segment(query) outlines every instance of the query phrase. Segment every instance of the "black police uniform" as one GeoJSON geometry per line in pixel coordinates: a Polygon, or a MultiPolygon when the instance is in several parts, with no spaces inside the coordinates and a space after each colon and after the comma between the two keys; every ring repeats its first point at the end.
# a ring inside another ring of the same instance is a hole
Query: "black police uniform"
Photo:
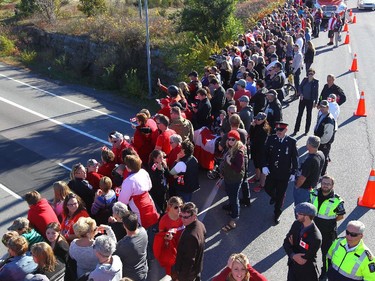
{"type": "Polygon", "coordinates": [[[305,228],[301,222],[295,221],[289,231],[284,240],[283,247],[289,258],[288,261],[288,266],[289,268],[287,281],[318,281],[318,270],[316,262],[316,254],[320,247],[322,239],[321,234],[317,226],[313,223],[309,226],[305,228]],[[302,253],[304,254],[303,258],[307,260],[305,264],[301,265],[297,263],[292,259],[293,255],[298,253],[302,253]],[[289,238],[291,235],[293,239],[293,244],[290,243],[289,238]]]}
{"type": "Polygon", "coordinates": [[[265,188],[266,191],[275,203],[275,207],[274,212],[276,221],[279,218],[282,212],[282,208],[286,190],[287,190],[289,178],[291,174],[295,174],[298,168],[298,155],[296,143],[296,139],[289,136],[285,135],[284,139],[280,140],[277,135],[273,135],[268,137],[265,148],[265,156],[264,158],[266,162],[263,167],[267,166],[270,172],[266,179],[265,188]]]}

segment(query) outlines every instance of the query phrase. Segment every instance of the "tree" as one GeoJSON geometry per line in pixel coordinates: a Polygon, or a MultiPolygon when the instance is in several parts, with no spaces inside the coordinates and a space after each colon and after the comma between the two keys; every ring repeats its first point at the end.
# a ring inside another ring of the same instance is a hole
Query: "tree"
{"type": "Polygon", "coordinates": [[[56,15],[58,12],[61,6],[61,4],[60,0],[35,0],[35,3],[42,15],[48,22],[53,24],[54,23],[56,22],[56,15]]]}
{"type": "Polygon", "coordinates": [[[88,17],[97,15],[102,13],[106,11],[106,5],[105,0],[79,0],[80,4],[78,5],[78,9],[86,15],[88,16],[88,17]]]}
{"type": "MultiPolygon", "coordinates": [[[[242,29],[239,23],[235,20],[234,15],[237,0],[185,0],[185,6],[182,11],[179,26],[179,31],[191,31],[201,39],[207,38],[208,40],[218,42],[222,40],[223,35],[228,35],[228,29],[235,33],[236,29],[232,25],[238,24],[238,30],[242,29]]],[[[232,36],[236,34],[229,34],[232,36]]]]}
{"type": "Polygon", "coordinates": [[[16,6],[16,14],[19,14],[23,16],[27,16],[32,14],[36,11],[37,7],[35,0],[21,0],[16,6]]]}

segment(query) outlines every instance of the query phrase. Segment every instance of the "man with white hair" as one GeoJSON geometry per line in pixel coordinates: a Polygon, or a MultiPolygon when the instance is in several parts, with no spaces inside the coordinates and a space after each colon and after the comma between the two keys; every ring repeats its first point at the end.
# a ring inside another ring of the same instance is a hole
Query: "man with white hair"
{"type": "Polygon", "coordinates": [[[346,229],[345,237],[338,238],[332,245],[329,250],[327,255],[328,261],[328,270],[327,275],[329,281],[369,280],[375,280],[375,262],[372,254],[363,241],[363,234],[366,226],[360,221],[350,221],[347,226],[346,229]]]}
{"type": "Polygon", "coordinates": [[[91,272],[88,280],[93,281],[111,280],[116,281],[120,280],[122,277],[122,264],[121,260],[117,255],[113,255],[116,249],[116,243],[113,239],[106,235],[103,235],[96,238],[93,246],[95,254],[99,261],[94,271],[91,272]]]}

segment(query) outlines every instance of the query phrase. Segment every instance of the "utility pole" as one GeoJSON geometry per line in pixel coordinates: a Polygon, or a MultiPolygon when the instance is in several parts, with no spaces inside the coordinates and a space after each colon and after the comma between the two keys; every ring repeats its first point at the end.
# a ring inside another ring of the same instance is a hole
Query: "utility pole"
{"type": "Polygon", "coordinates": [[[152,94],[151,77],[151,65],[150,46],[149,27],[148,8],[148,0],[145,0],[145,10],[146,28],[146,44],[147,62],[148,80],[148,98],[152,98],[152,94]]]}
{"type": "Polygon", "coordinates": [[[142,4],[142,0],[138,0],[138,4],[139,12],[140,19],[142,19],[142,9],[143,5],[142,4]]]}

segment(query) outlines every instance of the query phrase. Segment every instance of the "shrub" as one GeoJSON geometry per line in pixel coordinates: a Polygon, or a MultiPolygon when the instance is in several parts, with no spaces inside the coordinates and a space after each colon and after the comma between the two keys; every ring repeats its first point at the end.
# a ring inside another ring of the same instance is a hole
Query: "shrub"
{"type": "Polygon", "coordinates": [[[205,36],[210,41],[220,42],[223,34],[226,30],[235,10],[235,6],[238,0],[186,0],[184,9],[182,11],[179,26],[179,31],[187,31],[194,32],[202,40],[205,36]]]}
{"type": "Polygon", "coordinates": [[[20,53],[20,58],[21,62],[25,64],[26,65],[32,65],[35,61],[37,57],[37,52],[33,50],[29,51],[30,50],[25,50],[20,53]]]}
{"type": "Polygon", "coordinates": [[[21,0],[16,6],[17,11],[23,16],[28,16],[32,14],[37,10],[37,6],[35,2],[35,0],[21,0]]]}
{"type": "Polygon", "coordinates": [[[80,4],[78,6],[78,10],[79,10],[89,17],[100,14],[104,13],[106,10],[106,4],[105,0],[79,0],[80,4]]]}
{"type": "Polygon", "coordinates": [[[146,97],[146,93],[144,88],[145,86],[141,81],[138,76],[137,73],[137,69],[130,69],[124,76],[124,82],[121,91],[123,93],[127,96],[131,96],[135,98],[140,98],[142,99],[146,97]]]}
{"type": "Polygon", "coordinates": [[[15,43],[10,39],[3,35],[0,35],[0,56],[8,56],[12,55],[15,51],[16,50],[15,43]]]}
{"type": "Polygon", "coordinates": [[[107,89],[112,90],[116,89],[117,87],[115,76],[115,69],[116,65],[114,64],[112,64],[104,68],[104,73],[101,77],[102,82],[102,86],[107,89]]]}
{"type": "Polygon", "coordinates": [[[163,58],[167,64],[177,75],[176,79],[183,81],[187,79],[186,75],[193,70],[199,71],[198,73],[202,72],[204,66],[209,65],[214,65],[214,62],[208,58],[214,53],[218,53],[220,49],[218,43],[210,41],[206,38],[202,40],[197,37],[194,37],[190,34],[181,34],[176,40],[172,41],[167,45],[163,47],[162,54],[163,58]]]}

